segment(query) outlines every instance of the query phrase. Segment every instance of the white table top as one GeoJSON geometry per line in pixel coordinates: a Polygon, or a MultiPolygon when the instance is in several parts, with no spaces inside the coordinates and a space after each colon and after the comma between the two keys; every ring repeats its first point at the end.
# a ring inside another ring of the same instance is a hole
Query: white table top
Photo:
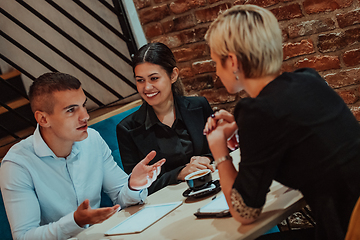
{"type": "MultiPolygon", "coordinates": [[[[94,239],[152,239],[156,240],[165,239],[175,239],[179,240],[200,239],[222,240],[225,239],[253,239],[261,235],[276,225],[292,213],[302,208],[305,204],[301,193],[297,191],[289,189],[278,182],[274,181],[267,196],[267,201],[260,216],[254,223],[247,225],[243,225],[235,220],[231,217],[219,218],[198,219],[193,215],[198,209],[210,202],[214,195],[197,199],[184,198],[182,194],[188,187],[185,182],[175,185],[168,186],[156,192],[148,197],[145,204],[159,204],[179,201],[183,201],[183,204],[155,223],[140,233],[121,235],[105,236],[104,233],[144,207],[146,205],[139,205],[126,208],[117,213],[103,223],[94,225],[78,234],[76,238],[89,240],[94,239]]],[[[231,154],[234,159],[234,165],[237,167],[240,158],[239,151],[235,151],[231,154]]],[[[213,179],[218,179],[217,170],[213,175],[213,179]]]]}

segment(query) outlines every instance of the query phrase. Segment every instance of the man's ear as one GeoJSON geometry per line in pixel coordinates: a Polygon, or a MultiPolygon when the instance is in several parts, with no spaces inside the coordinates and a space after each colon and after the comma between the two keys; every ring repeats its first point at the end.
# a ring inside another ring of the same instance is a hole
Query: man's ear
{"type": "Polygon", "coordinates": [[[45,112],[37,110],[36,112],[35,110],[34,116],[38,124],[43,127],[48,127],[50,124],[48,120],[48,114],[45,112]]]}
{"type": "Polygon", "coordinates": [[[174,66],[173,71],[171,75],[171,83],[177,82],[176,81],[178,78],[179,74],[179,70],[176,66],[175,68],[174,66]]]}

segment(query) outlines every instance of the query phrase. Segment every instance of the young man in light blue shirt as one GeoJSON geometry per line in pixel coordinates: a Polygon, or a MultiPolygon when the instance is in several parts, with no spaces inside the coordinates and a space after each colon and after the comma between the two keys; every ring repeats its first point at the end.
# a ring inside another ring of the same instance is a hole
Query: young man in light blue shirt
{"type": "Polygon", "coordinates": [[[81,83],[73,76],[62,73],[46,73],[36,79],[30,88],[29,96],[31,106],[38,124],[34,134],[12,147],[2,161],[0,177],[1,188],[8,217],[14,239],[66,239],[77,234],[90,224],[99,223],[107,219],[119,210],[133,204],[142,203],[147,195],[147,188],[156,178],[165,159],[159,161],[153,165],[147,165],[156,154],[153,150],[146,158],[137,165],[129,176],[121,170],[115,162],[107,145],[96,130],[88,129],[87,123],[89,116],[85,107],[86,97],[81,87],[81,83]],[[101,188],[107,193],[116,206],[99,209],[101,197],[101,188]]]}

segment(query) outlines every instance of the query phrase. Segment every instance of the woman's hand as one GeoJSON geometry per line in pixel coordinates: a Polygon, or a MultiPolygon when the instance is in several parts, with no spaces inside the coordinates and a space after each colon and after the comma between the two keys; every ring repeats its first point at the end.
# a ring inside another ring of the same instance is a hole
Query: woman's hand
{"type": "Polygon", "coordinates": [[[217,112],[216,112],[209,117],[205,126],[204,131],[203,131],[205,135],[209,134],[212,131],[216,129],[219,125],[223,125],[224,122],[229,123],[228,127],[230,127],[231,128],[223,129],[227,131],[223,133],[226,134],[228,139],[229,139],[233,136],[237,129],[236,123],[233,115],[227,111],[222,109],[217,112]]]}
{"type": "Polygon", "coordinates": [[[238,148],[239,146],[238,134],[235,132],[232,137],[227,140],[227,144],[228,148],[231,148],[229,149],[234,150],[238,148]]]}
{"type": "Polygon", "coordinates": [[[237,131],[237,126],[233,115],[225,110],[220,110],[209,117],[204,129],[204,133],[207,137],[208,143],[209,143],[209,147],[213,155],[214,159],[217,159],[227,155],[228,154],[228,147],[234,149],[238,145],[236,136],[235,135],[237,131]]]}
{"type": "MultiPolygon", "coordinates": [[[[238,146],[238,139],[236,135],[237,127],[235,120],[233,115],[225,110],[220,110],[209,117],[206,124],[204,130],[204,134],[208,136],[211,132],[215,130],[222,131],[227,141],[227,146],[231,149],[235,150],[238,146]],[[216,128],[221,127],[218,129],[216,128]]],[[[215,134],[218,136],[219,134],[220,133],[215,134]]],[[[213,137],[209,138],[212,139],[213,137]]]]}
{"type": "Polygon", "coordinates": [[[188,164],[182,169],[178,175],[178,180],[182,180],[183,181],[187,175],[193,172],[204,169],[209,169],[212,171],[214,171],[214,169],[212,165],[210,164],[211,160],[207,157],[199,156],[193,156],[188,164]]]}

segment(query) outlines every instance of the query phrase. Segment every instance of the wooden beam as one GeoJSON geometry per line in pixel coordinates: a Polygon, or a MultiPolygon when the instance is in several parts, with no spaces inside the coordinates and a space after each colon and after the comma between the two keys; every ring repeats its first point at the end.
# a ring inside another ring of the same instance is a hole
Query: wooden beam
{"type": "Polygon", "coordinates": [[[90,112],[90,121],[89,119],[88,124],[89,126],[98,122],[116,115],[120,113],[128,110],[134,107],[138,106],[142,104],[142,99],[139,99],[132,102],[108,112],[99,116],[95,117],[93,117],[91,116],[92,114],[90,112]]]}
{"type": "MultiPolygon", "coordinates": [[[[15,144],[21,140],[15,141],[15,138],[11,136],[7,136],[5,137],[0,139],[0,146],[4,146],[2,147],[0,147],[0,158],[3,158],[9,149],[15,144]]],[[[22,138],[23,138],[30,135],[34,132],[35,128],[34,127],[30,127],[28,128],[15,133],[18,136],[22,138]]]]}
{"type": "Polygon", "coordinates": [[[19,71],[15,69],[7,73],[1,74],[0,77],[5,80],[13,78],[17,76],[20,76],[21,75],[20,71],[19,71]]]}
{"type": "MultiPolygon", "coordinates": [[[[11,108],[14,109],[27,105],[25,104],[29,104],[29,101],[25,98],[20,98],[18,99],[13,101],[9,103],[6,104],[11,108]]],[[[2,114],[8,111],[6,108],[2,107],[0,107],[0,114],[2,114]]]]}

